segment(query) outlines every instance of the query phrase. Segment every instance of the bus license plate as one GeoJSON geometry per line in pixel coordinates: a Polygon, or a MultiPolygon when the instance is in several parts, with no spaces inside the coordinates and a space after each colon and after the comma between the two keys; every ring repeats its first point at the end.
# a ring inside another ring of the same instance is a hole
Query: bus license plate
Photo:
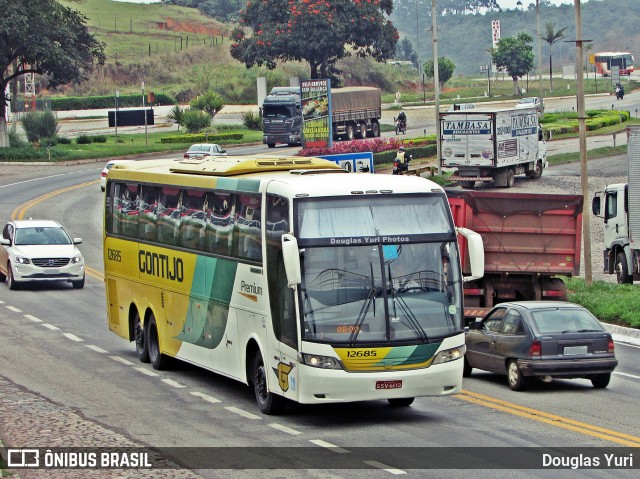
{"type": "Polygon", "coordinates": [[[389,380],[387,381],[376,381],[376,383],[375,387],[377,390],[382,389],[395,389],[402,388],[402,380],[389,380]]]}

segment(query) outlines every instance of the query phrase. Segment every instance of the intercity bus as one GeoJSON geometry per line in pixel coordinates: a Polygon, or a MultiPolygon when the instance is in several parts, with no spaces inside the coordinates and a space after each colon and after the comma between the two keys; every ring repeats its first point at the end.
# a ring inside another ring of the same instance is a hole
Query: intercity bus
{"type": "Polygon", "coordinates": [[[620,75],[630,75],[634,70],[634,59],[630,52],[599,52],[594,55],[594,63],[596,72],[606,77],[611,76],[612,67],[618,66],[620,75]]]}
{"type": "Polygon", "coordinates": [[[109,172],[105,199],[104,254],[109,329],[135,344],[138,358],[161,370],[173,357],[252,385],[261,412],[275,415],[290,400],[307,404],[387,399],[391,406],[409,406],[415,397],[454,394],[461,390],[464,346],[462,274],[457,232],[465,237],[471,265],[468,278],[483,276],[483,253],[480,235],[455,226],[443,188],[427,179],[345,172],[332,162],[315,158],[205,157],[196,159],[139,161],[116,164],[109,172]]]}

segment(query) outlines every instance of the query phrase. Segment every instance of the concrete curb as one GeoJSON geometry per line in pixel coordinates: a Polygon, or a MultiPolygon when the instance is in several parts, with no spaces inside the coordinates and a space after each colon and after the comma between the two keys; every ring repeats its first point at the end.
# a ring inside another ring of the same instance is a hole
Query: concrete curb
{"type": "Polygon", "coordinates": [[[640,329],[631,328],[607,323],[602,323],[607,331],[611,333],[614,340],[616,341],[640,346],[640,329]]]}

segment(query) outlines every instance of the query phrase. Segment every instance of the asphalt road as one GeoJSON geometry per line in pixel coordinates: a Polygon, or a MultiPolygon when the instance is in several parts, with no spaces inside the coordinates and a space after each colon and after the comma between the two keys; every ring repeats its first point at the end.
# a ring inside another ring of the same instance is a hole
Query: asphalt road
{"type": "MultiPolygon", "coordinates": [[[[616,344],[620,365],[607,390],[594,390],[588,380],[555,381],[550,384],[537,383],[528,392],[516,393],[507,388],[505,378],[481,372],[464,381],[464,394],[443,398],[419,398],[410,409],[392,409],[384,401],[326,406],[292,406],[284,416],[270,417],[258,413],[252,392],[244,385],[182,363],[167,371],[155,371],[137,361],[133,346],[107,330],[104,287],[102,279],[101,216],[103,198],[97,180],[102,164],[87,164],[68,167],[25,168],[12,175],[0,176],[0,216],[7,218],[13,213],[61,220],[71,235],[85,238],[81,247],[90,271],[84,290],[73,290],[70,285],[38,286],[13,292],[0,283],[0,324],[4,325],[0,341],[0,377],[36,398],[76,411],[80,418],[146,446],[235,446],[245,448],[272,446],[287,448],[337,446],[348,450],[360,446],[381,448],[370,459],[380,463],[388,446],[406,447],[425,446],[474,448],[480,446],[599,447],[640,446],[640,417],[636,414],[640,384],[640,347],[616,344]],[[221,401],[207,402],[203,396],[221,401]]],[[[252,470],[217,471],[213,469],[196,471],[206,477],[273,477],[352,478],[387,477],[393,473],[379,469],[293,469],[287,454],[281,453],[275,458],[283,468],[276,471],[252,470]]],[[[16,423],[35,424],[39,431],[57,430],[56,445],[62,445],[75,426],[61,428],[53,412],[28,422],[25,417],[1,418],[16,423]]],[[[558,470],[474,470],[473,477],[558,477],[558,470]]],[[[406,469],[408,477],[469,477],[471,470],[430,471],[406,469]]],[[[574,477],[631,477],[630,471],[592,470],[582,469],[574,477]]],[[[27,447],[18,433],[6,438],[0,428],[0,436],[9,445],[27,447]]],[[[81,442],[105,444],[106,431],[101,436],[81,438],[81,442]]]]}

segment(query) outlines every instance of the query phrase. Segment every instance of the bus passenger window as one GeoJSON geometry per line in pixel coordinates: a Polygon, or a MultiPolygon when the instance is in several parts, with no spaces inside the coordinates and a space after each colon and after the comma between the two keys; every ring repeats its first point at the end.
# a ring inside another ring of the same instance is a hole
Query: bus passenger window
{"type": "Polygon", "coordinates": [[[120,189],[119,206],[119,210],[120,234],[133,238],[137,238],[138,226],[139,206],[138,185],[125,185],[120,189]]]}
{"type": "Polygon", "coordinates": [[[253,260],[262,261],[261,228],[261,198],[257,195],[239,195],[236,202],[236,219],[237,253],[238,257],[253,260]]]}
{"type": "Polygon", "coordinates": [[[158,199],[160,192],[160,188],[157,187],[143,186],[141,194],[138,229],[138,238],[143,240],[154,241],[156,240],[156,229],[157,217],[158,199]]]}
{"type": "Polygon", "coordinates": [[[204,247],[205,251],[226,256],[230,256],[232,251],[234,224],[234,196],[228,193],[216,193],[210,193],[206,211],[205,228],[205,243],[204,247]]]}
{"type": "Polygon", "coordinates": [[[157,241],[170,245],[177,245],[178,241],[181,217],[182,201],[182,192],[177,188],[167,187],[163,187],[160,195],[160,199],[158,203],[157,236],[157,241]]]}
{"type": "Polygon", "coordinates": [[[203,190],[186,190],[183,199],[183,206],[180,227],[180,243],[183,247],[200,250],[204,250],[205,230],[205,220],[206,210],[208,205],[207,196],[203,190]]]}

